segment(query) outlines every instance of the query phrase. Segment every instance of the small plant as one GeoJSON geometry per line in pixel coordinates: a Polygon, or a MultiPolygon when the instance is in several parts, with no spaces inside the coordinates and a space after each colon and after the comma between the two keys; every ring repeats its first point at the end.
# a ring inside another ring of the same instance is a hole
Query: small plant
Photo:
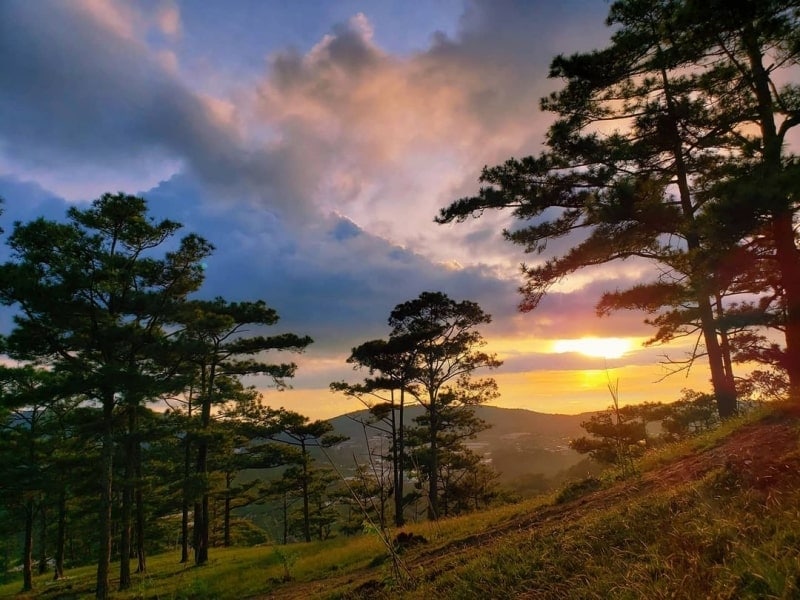
{"type": "Polygon", "coordinates": [[[428,540],[424,536],[410,532],[400,531],[395,537],[393,543],[396,552],[401,552],[406,549],[421,545],[427,544],[428,540]]]}
{"type": "Polygon", "coordinates": [[[567,484],[557,495],[555,499],[555,504],[560,504],[568,502],[600,489],[602,483],[600,479],[594,477],[590,477],[567,484]]]}
{"type": "Polygon", "coordinates": [[[619,380],[612,383],[609,376],[607,386],[612,398],[612,404],[609,409],[592,417],[581,425],[591,437],[583,437],[572,440],[569,445],[574,450],[582,454],[588,454],[594,459],[602,463],[614,465],[621,469],[622,478],[632,475],[636,472],[634,459],[642,455],[648,447],[646,425],[639,406],[619,407],[619,380]]]}
{"type": "Polygon", "coordinates": [[[216,596],[209,588],[208,584],[203,580],[195,578],[186,589],[179,590],[174,596],[174,600],[195,600],[210,599],[216,596]]]}
{"type": "Polygon", "coordinates": [[[291,569],[296,562],[298,557],[297,553],[286,551],[279,546],[275,545],[273,548],[273,552],[278,558],[284,569],[283,582],[289,582],[294,580],[294,577],[292,576],[291,569]]]}

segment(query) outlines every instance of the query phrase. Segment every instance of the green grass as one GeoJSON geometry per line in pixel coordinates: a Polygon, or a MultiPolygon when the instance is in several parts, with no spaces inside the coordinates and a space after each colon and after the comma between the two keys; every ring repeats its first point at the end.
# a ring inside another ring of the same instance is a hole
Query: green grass
{"type": "MultiPolygon", "coordinates": [[[[432,580],[421,583],[409,598],[527,597],[540,599],[600,598],[800,598],[800,492],[795,483],[769,493],[748,487],[729,465],[711,471],[701,479],[604,507],[575,513],[576,517],[504,536],[472,556],[461,557],[432,580]]],[[[718,430],[659,452],[638,462],[636,470],[644,471],[693,452],[716,447],[736,429],[764,418],[768,413],[761,412],[727,422],[718,430]]],[[[601,482],[602,487],[609,487],[612,477],[601,482]]],[[[582,491],[581,481],[570,489],[582,491]]],[[[599,486],[595,480],[586,493],[599,486]]],[[[564,498],[570,501],[581,493],[564,498]]],[[[630,484],[639,485],[635,476],[630,484]]]]}
{"type": "MultiPolygon", "coordinates": [[[[164,600],[180,600],[194,598],[240,598],[268,593],[291,582],[308,582],[374,565],[383,578],[391,578],[391,559],[385,545],[375,533],[350,538],[340,537],[321,542],[241,548],[211,548],[209,564],[201,567],[179,564],[179,552],[148,557],[148,573],[133,575],[133,585],[129,590],[114,593],[114,597],[122,600],[142,598],[164,600]]],[[[537,498],[516,504],[503,506],[493,510],[439,521],[410,524],[402,529],[428,539],[427,548],[434,548],[504,523],[530,512],[550,500],[545,498],[537,498]]],[[[34,577],[34,592],[21,594],[21,577],[0,586],[0,598],[32,599],[37,598],[92,598],[95,581],[95,566],[68,569],[65,580],[52,582],[52,573],[34,577]]],[[[115,576],[118,571],[118,563],[112,563],[112,589],[116,586],[115,576]]],[[[390,538],[397,532],[390,529],[390,538]]]]}
{"type": "MultiPolygon", "coordinates": [[[[303,581],[324,577],[326,573],[334,573],[368,565],[383,550],[380,542],[376,536],[363,536],[355,538],[336,538],[323,542],[282,546],[263,546],[248,548],[211,548],[209,564],[199,567],[179,564],[179,553],[168,553],[148,558],[148,574],[133,574],[133,586],[127,591],[114,593],[114,598],[125,599],[148,598],[163,600],[176,600],[200,598],[240,598],[268,592],[289,581],[303,581]]],[[[93,595],[95,576],[95,567],[83,567],[69,570],[65,581],[51,582],[52,573],[34,578],[34,593],[17,595],[21,588],[21,579],[0,586],[0,598],[44,598],[48,597],[87,598],[93,595]]],[[[118,562],[112,565],[112,578],[118,568],[118,562]]]]}

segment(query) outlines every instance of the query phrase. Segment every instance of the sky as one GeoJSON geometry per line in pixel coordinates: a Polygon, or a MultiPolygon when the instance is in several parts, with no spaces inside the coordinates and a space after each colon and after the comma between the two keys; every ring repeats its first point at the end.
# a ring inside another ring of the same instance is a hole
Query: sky
{"type": "MultiPolygon", "coordinates": [[[[42,216],[61,220],[69,206],[85,206],[103,193],[121,191],[147,198],[152,215],[182,222],[182,233],[199,232],[216,246],[200,296],[242,301],[264,299],[282,318],[269,333],[289,331],[315,339],[305,353],[291,357],[300,367],[289,391],[276,392],[261,378],[250,382],[265,389],[265,402],[324,419],[361,407],[328,391],[329,382],[364,377],[345,362],[354,345],[389,334],[387,319],[393,307],[426,291],[443,291],[453,299],[477,301],[494,320],[480,332],[505,365],[494,372],[502,396],[493,404],[557,414],[604,409],[611,402],[607,384],[618,385],[621,404],[675,400],[683,387],[707,392],[708,369],[700,361],[689,373],[667,376],[664,359],[682,360],[692,346],[641,347],[652,332],[638,312],[596,317],[594,307],[601,294],[653,277],[653,267],[632,261],[580,272],[558,284],[533,313],[519,314],[520,262],[534,263],[546,257],[528,256],[502,238],[501,231],[513,222],[501,211],[459,224],[437,225],[433,220],[440,208],[461,197],[477,194],[481,167],[539,152],[552,116],[539,110],[539,99],[561,86],[546,75],[553,56],[604,47],[611,33],[604,23],[609,5],[605,0],[296,0],[209,0],[204,2],[169,0],[3,0],[0,4],[0,195],[5,201],[0,223],[8,235],[14,223],[42,216]],[[574,342],[585,338],[601,338],[590,345],[574,342]]],[[[12,326],[8,312],[0,314],[0,330],[12,326]]]]}

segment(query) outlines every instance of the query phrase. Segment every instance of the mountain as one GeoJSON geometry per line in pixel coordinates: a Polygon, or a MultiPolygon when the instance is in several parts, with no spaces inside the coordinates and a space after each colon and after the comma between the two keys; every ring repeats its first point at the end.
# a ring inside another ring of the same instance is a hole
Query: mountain
{"type": "MultiPolygon", "coordinates": [[[[550,414],[521,409],[512,409],[489,406],[477,406],[475,410],[476,415],[488,423],[490,428],[480,433],[469,445],[472,450],[482,455],[501,475],[501,481],[507,483],[528,475],[540,475],[551,479],[583,461],[584,457],[567,447],[569,440],[585,433],[579,424],[588,419],[591,413],[572,415],[550,414]]],[[[360,459],[367,456],[367,439],[375,448],[380,442],[378,432],[373,428],[364,426],[370,415],[366,409],[330,419],[336,433],[347,436],[349,440],[328,453],[343,468],[354,465],[354,455],[360,459]]],[[[413,419],[421,414],[423,409],[419,406],[413,406],[406,409],[405,420],[408,426],[413,426],[413,419]]]]}
{"type": "MultiPolygon", "coordinates": [[[[491,428],[478,437],[496,437],[526,435],[545,440],[563,440],[582,434],[580,423],[588,419],[592,413],[572,415],[542,413],[524,409],[513,409],[490,406],[476,406],[475,415],[490,424],[491,428]]],[[[329,419],[337,432],[353,438],[364,433],[360,422],[368,420],[369,412],[365,409],[329,419]]],[[[405,419],[407,424],[412,425],[413,419],[421,414],[423,409],[419,406],[411,406],[405,410],[405,419]]]]}

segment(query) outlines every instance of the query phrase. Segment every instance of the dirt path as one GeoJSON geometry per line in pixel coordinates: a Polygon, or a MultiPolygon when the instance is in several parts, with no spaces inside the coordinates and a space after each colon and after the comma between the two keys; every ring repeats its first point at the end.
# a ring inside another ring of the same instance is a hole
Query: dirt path
{"type": "MultiPolygon", "coordinates": [[[[508,534],[544,526],[550,522],[576,519],[589,511],[599,510],[645,494],[699,480],[708,472],[726,465],[735,472],[741,481],[770,494],[771,488],[790,484],[800,488],[800,453],[798,441],[798,424],[800,420],[800,410],[787,409],[760,422],[743,427],[714,447],[682,458],[646,473],[636,480],[623,481],[608,488],[590,493],[573,501],[558,505],[544,506],[534,512],[442,546],[421,549],[403,556],[403,563],[411,573],[425,573],[426,578],[433,579],[465,554],[475,552],[477,547],[494,542],[508,534]]],[[[336,590],[347,589],[358,589],[363,597],[369,597],[372,589],[378,597],[383,586],[375,578],[381,574],[375,569],[364,568],[347,574],[318,581],[290,584],[266,596],[260,596],[251,600],[265,600],[269,598],[294,599],[307,599],[324,596],[336,590]]]]}

